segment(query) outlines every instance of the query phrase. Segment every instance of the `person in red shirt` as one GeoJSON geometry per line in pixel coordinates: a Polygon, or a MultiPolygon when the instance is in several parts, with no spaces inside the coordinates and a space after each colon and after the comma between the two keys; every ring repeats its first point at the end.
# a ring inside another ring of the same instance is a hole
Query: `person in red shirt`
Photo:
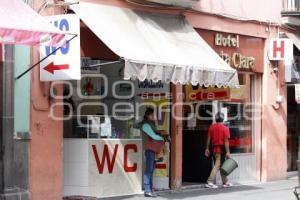
{"type": "MultiPolygon", "coordinates": [[[[213,124],[209,127],[208,134],[207,144],[205,152],[205,156],[209,158],[210,154],[209,147],[211,142],[214,160],[214,166],[211,172],[210,176],[207,181],[206,187],[209,188],[218,188],[218,186],[214,184],[215,179],[218,172],[221,166],[225,160],[225,157],[230,158],[229,140],[230,136],[230,132],[228,127],[227,127],[223,124],[224,118],[224,114],[220,112],[218,112],[215,117],[216,123],[213,124]]],[[[228,178],[221,172],[221,176],[223,184],[223,187],[230,187],[233,185],[228,182],[228,178]]]]}

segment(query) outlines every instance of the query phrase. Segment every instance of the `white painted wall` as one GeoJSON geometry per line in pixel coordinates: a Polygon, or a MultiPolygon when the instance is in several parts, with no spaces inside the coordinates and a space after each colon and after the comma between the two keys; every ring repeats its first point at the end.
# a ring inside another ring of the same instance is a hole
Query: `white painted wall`
{"type": "MultiPolygon", "coordinates": [[[[255,182],[257,182],[256,173],[257,173],[256,168],[256,155],[254,154],[238,154],[236,155],[232,154],[232,158],[238,163],[239,167],[229,175],[229,182],[236,184],[245,184],[255,182]]],[[[221,179],[220,174],[218,174],[217,179],[217,183],[221,184],[221,179]]]]}
{"type": "Polygon", "coordinates": [[[65,137],[63,148],[64,148],[63,152],[64,160],[64,196],[75,195],[88,195],[88,139],[66,139],[65,137]]]}

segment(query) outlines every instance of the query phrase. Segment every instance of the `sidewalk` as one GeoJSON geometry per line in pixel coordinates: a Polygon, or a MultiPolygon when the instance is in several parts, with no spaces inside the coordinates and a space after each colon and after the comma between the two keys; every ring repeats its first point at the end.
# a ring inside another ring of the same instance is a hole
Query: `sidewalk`
{"type": "MultiPolygon", "coordinates": [[[[154,199],[161,200],[171,199],[202,200],[296,200],[296,199],[292,192],[294,187],[298,185],[298,178],[292,178],[292,179],[267,183],[251,185],[247,185],[235,186],[231,188],[225,189],[221,188],[217,189],[207,189],[201,188],[188,190],[179,191],[175,191],[161,192],[159,197],[154,199]]],[[[152,199],[150,198],[146,198],[141,195],[136,195],[138,196],[125,197],[105,198],[108,200],[129,200],[152,199]]]]}

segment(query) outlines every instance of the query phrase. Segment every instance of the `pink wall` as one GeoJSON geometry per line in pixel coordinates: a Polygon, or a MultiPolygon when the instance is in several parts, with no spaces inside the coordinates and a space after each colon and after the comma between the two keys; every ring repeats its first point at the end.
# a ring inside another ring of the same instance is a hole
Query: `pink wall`
{"type": "MultiPolygon", "coordinates": [[[[50,83],[43,83],[39,81],[39,69],[38,67],[33,70],[31,77],[31,100],[30,117],[31,137],[29,153],[29,188],[32,200],[54,200],[62,199],[63,191],[63,125],[62,121],[54,121],[49,116],[50,107],[53,103],[58,101],[54,100],[49,97],[49,93],[50,83]]],[[[32,53],[31,62],[35,63],[40,60],[39,55],[38,47],[34,47],[32,53]]],[[[54,112],[57,116],[63,116],[63,109],[61,105],[60,107],[55,107],[54,112]]],[[[51,9],[46,9],[48,13],[41,13],[44,14],[58,14],[51,9]]],[[[41,5],[42,0],[38,1],[35,1],[35,8],[37,8],[41,5]]],[[[57,87],[58,94],[62,94],[62,87],[57,87]]]]}
{"type": "MultiPolygon", "coordinates": [[[[60,199],[62,198],[63,184],[63,143],[63,126],[62,121],[54,121],[49,116],[50,107],[52,103],[57,101],[50,100],[49,95],[49,84],[41,84],[39,81],[39,70],[37,67],[32,74],[31,89],[31,131],[30,154],[29,152],[30,158],[29,175],[30,191],[32,195],[32,200],[47,200],[60,199]]],[[[60,107],[56,107],[54,112],[56,116],[62,116],[63,112],[61,105],[60,107]]],[[[62,87],[57,88],[59,93],[62,94],[62,87]]]]}
{"type": "MultiPolygon", "coordinates": [[[[263,167],[262,178],[263,181],[269,181],[281,179],[286,178],[287,174],[287,100],[286,87],[284,83],[284,66],[282,62],[277,63],[275,62],[269,63],[267,56],[267,47],[266,45],[265,54],[265,71],[263,79],[262,98],[263,113],[262,134],[262,148],[263,146],[262,163],[263,167]],[[273,106],[277,107],[275,100],[278,93],[279,88],[279,94],[284,97],[283,103],[281,105],[278,110],[274,109],[273,106]],[[273,67],[278,65],[279,69],[278,74],[274,72],[273,67]]],[[[270,32],[270,37],[277,37],[277,31],[270,32]]]]}
{"type": "MultiPolygon", "coordinates": [[[[171,124],[171,136],[172,140],[171,145],[171,179],[170,181],[171,189],[177,190],[181,188],[182,182],[182,126],[182,121],[178,120],[172,119],[171,124]]],[[[183,91],[183,87],[180,85],[176,85],[172,84],[171,90],[172,90],[173,99],[172,100],[172,104],[176,104],[180,105],[183,101],[182,96],[183,91]]],[[[182,117],[183,113],[183,108],[180,106],[176,106],[175,110],[174,108],[174,113],[176,117],[182,117]]]]}
{"type": "MultiPolygon", "coordinates": [[[[262,155],[263,151],[261,139],[262,137],[262,122],[261,118],[262,108],[263,107],[259,106],[257,110],[255,115],[257,116],[255,119],[254,124],[255,122],[255,130],[254,128],[255,134],[255,142],[256,162],[256,176],[258,181],[261,181],[262,177],[262,173],[261,169],[262,165],[262,155]]],[[[261,105],[262,101],[262,78],[263,74],[256,76],[255,90],[256,92],[255,98],[255,102],[254,102],[256,105],[261,105]]]]}
{"type": "Polygon", "coordinates": [[[201,11],[218,14],[232,17],[240,19],[255,20],[267,22],[273,22],[280,23],[281,16],[280,12],[282,9],[282,0],[201,0],[196,4],[195,9],[201,11]]]}

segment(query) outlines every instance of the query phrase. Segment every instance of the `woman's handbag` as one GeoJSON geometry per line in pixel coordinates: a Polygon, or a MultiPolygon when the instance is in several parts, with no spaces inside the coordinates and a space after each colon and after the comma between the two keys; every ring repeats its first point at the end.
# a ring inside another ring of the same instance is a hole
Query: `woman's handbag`
{"type": "Polygon", "coordinates": [[[164,143],[166,142],[162,141],[154,140],[152,138],[148,137],[145,138],[144,149],[154,151],[152,152],[158,153],[162,151],[164,147],[164,143]]]}

